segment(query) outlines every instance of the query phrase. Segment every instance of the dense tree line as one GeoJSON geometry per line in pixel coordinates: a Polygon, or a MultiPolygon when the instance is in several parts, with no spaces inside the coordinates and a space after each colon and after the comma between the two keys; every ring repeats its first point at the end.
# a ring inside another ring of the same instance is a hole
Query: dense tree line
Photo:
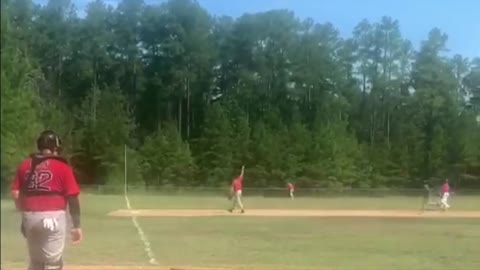
{"type": "Polygon", "coordinates": [[[2,184],[9,182],[18,162],[34,149],[35,136],[44,128],[53,128],[64,138],[66,154],[71,161],[81,182],[85,184],[114,184],[123,182],[124,144],[128,146],[129,181],[149,185],[224,186],[245,162],[248,186],[284,186],[289,179],[305,187],[419,187],[424,179],[447,176],[473,184],[480,183],[480,126],[477,117],[480,111],[480,59],[467,59],[459,55],[446,57],[447,35],[438,29],[431,29],[417,52],[402,34],[397,20],[385,16],[378,22],[361,21],[354,29],[352,38],[344,39],[332,24],[319,24],[310,19],[300,20],[289,10],[278,10],[244,15],[238,18],[211,16],[194,0],[172,0],[156,5],[148,5],[140,0],[122,0],[115,9],[100,0],[89,3],[85,17],[79,17],[70,0],[50,0],[46,6],[34,5],[31,0],[1,0],[1,156],[2,184]]]}

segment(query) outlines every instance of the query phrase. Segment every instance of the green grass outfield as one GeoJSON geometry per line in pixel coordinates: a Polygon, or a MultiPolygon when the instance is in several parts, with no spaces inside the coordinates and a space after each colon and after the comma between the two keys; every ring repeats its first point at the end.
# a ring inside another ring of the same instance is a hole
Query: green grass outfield
{"type": "MultiPolygon", "coordinates": [[[[457,219],[453,218],[439,219],[360,218],[282,217],[228,217],[173,218],[139,217],[138,221],[151,245],[151,249],[160,265],[224,266],[241,267],[245,269],[448,269],[480,269],[480,219],[457,219]]],[[[137,231],[129,217],[109,217],[108,212],[127,207],[123,196],[95,195],[86,194],[82,196],[83,225],[85,238],[80,246],[67,245],[66,264],[85,265],[130,265],[132,270],[138,265],[148,265],[149,260],[137,231]]],[[[281,198],[245,197],[244,202],[247,208],[282,209],[420,209],[421,198],[399,196],[379,198],[299,198],[293,201],[281,198]]],[[[1,248],[2,270],[8,265],[25,263],[27,257],[24,241],[19,232],[19,216],[9,201],[2,201],[1,222],[1,248]]],[[[141,209],[226,209],[231,203],[224,198],[214,197],[131,195],[130,200],[133,208],[141,209]]],[[[452,207],[451,211],[462,210],[480,211],[480,196],[454,196],[451,201],[452,207]]]]}

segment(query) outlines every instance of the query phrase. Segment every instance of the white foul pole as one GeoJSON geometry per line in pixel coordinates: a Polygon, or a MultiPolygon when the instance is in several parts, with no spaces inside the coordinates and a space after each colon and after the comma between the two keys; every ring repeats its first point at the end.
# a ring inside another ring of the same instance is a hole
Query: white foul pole
{"type": "Polygon", "coordinates": [[[125,143],[124,148],[124,192],[126,196],[127,194],[127,146],[125,143]]]}

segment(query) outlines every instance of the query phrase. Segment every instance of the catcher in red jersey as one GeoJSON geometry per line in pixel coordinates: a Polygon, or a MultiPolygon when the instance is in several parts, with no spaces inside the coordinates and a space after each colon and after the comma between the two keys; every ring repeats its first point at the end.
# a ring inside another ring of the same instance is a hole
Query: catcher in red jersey
{"type": "Polygon", "coordinates": [[[80,205],[78,196],[80,191],[72,170],[67,161],[59,155],[61,148],[61,139],[52,131],[47,130],[41,133],[37,141],[38,153],[32,154],[19,165],[11,189],[13,199],[22,216],[21,231],[26,239],[30,260],[29,270],[61,270],[63,266],[63,256],[67,226],[66,209],[68,205],[73,225],[70,233],[74,244],[81,242],[83,236],[80,224],[80,205]]]}

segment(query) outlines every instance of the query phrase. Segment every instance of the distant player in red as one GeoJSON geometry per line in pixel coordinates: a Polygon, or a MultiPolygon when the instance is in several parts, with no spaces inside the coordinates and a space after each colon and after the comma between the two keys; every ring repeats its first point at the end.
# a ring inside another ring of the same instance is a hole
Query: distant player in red
{"type": "Polygon", "coordinates": [[[11,192],[17,208],[22,214],[21,231],[27,241],[30,260],[29,270],[61,270],[63,266],[63,256],[67,225],[66,208],[68,204],[73,226],[71,233],[73,244],[79,243],[83,237],[80,225],[80,205],[78,197],[80,191],[72,170],[65,159],[59,155],[61,144],[59,137],[52,131],[43,131],[37,141],[38,153],[33,154],[22,162],[18,167],[15,178],[12,184],[11,192]]]}
{"type": "Polygon", "coordinates": [[[292,200],[294,199],[294,197],[295,185],[293,183],[289,182],[287,185],[289,191],[289,195],[292,200]]]}
{"type": "Polygon", "coordinates": [[[451,207],[450,206],[448,203],[448,199],[450,194],[450,188],[448,179],[447,178],[441,188],[442,195],[441,200],[441,205],[444,210],[445,210],[451,207]]]}
{"type": "Polygon", "coordinates": [[[233,203],[232,208],[229,209],[229,212],[233,212],[236,208],[237,206],[241,209],[241,213],[245,213],[244,207],[242,201],[242,194],[243,182],[244,170],[245,166],[242,166],[241,173],[238,177],[233,180],[232,185],[232,197],[233,203]]]}

